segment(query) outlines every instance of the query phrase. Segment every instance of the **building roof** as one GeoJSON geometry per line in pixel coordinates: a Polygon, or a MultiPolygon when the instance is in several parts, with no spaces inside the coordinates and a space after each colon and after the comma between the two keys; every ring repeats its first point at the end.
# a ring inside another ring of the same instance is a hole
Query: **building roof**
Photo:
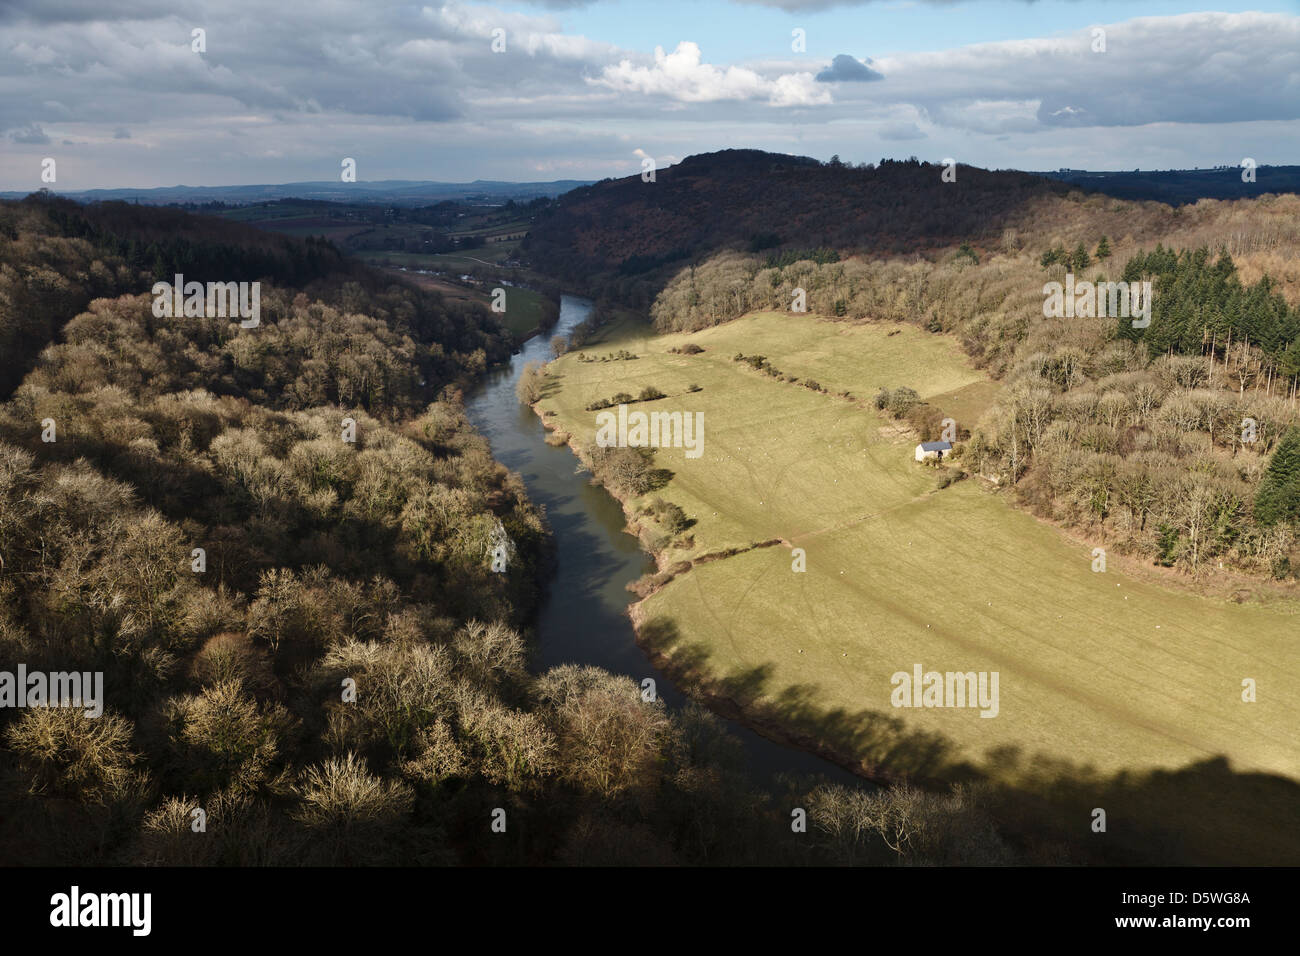
{"type": "Polygon", "coordinates": [[[936,441],[932,442],[923,442],[918,446],[925,451],[936,451],[951,450],[952,444],[946,441],[936,441]]]}

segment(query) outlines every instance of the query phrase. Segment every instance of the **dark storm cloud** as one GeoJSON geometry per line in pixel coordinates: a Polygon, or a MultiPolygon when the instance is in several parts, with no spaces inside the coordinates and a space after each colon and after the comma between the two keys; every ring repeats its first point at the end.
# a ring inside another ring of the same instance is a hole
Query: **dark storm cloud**
{"type": "Polygon", "coordinates": [[[884,75],[872,69],[866,64],[871,62],[870,58],[864,63],[849,55],[842,54],[834,57],[830,66],[817,74],[815,79],[820,82],[859,82],[884,80],[884,75]]]}
{"type": "Polygon", "coordinates": [[[93,21],[150,19],[165,16],[176,11],[180,3],[169,3],[164,0],[5,0],[0,5],[0,21],[13,20],[25,20],[44,24],[93,21]]]}

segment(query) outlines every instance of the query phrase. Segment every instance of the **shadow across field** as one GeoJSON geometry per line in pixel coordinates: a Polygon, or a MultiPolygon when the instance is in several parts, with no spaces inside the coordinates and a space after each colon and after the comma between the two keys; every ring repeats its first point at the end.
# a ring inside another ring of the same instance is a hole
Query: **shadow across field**
{"type": "Polygon", "coordinates": [[[763,664],[722,679],[710,676],[708,647],[684,641],[675,622],[661,617],[642,622],[637,639],[657,665],[694,696],[706,700],[713,708],[769,737],[816,753],[870,780],[886,783],[908,782],[935,790],[960,782],[985,784],[990,789],[1000,831],[1029,863],[1143,865],[1300,865],[1300,782],[1276,774],[1234,770],[1225,756],[1217,755],[1174,769],[1133,768],[1108,776],[1089,766],[1012,746],[989,750],[978,763],[961,757],[961,747],[943,734],[909,728],[905,721],[887,712],[823,707],[816,684],[773,685],[773,665],[763,664]],[[1105,832],[1095,832],[1096,810],[1105,811],[1105,832]]]}

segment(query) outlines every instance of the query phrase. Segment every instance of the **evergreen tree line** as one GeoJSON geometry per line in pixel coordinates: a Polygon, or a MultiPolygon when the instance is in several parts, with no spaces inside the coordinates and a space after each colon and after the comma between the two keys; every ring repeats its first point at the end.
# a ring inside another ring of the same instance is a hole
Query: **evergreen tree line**
{"type": "Polygon", "coordinates": [[[1152,356],[1164,353],[1205,355],[1212,351],[1226,355],[1232,344],[1257,347],[1269,361],[1269,368],[1289,382],[1300,376],[1300,306],[1290,306],[1272,278],[1266,275],[1252,285],[1243,285],[1232,258],[1224,251],[1215,260],[1207,248],[1177,251],[1158,245],[1152,252],[1135,254],[1124,266],[1122,280],[1130,283],[1148,278],[1153,281],[1151,326],[1137,330],[1129,321],[1119,322],[1119,335],[1145,343],[1152,356]]]}

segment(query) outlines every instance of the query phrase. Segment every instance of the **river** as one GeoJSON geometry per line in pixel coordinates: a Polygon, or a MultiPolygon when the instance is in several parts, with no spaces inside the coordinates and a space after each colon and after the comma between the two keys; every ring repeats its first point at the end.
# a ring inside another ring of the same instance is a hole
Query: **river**
{"type": "MultiPolygon", "coordinates": [[[[568,448],[548,446],[539,416],[518,401],[514,386],[526,362],[548,360],[551,336],[565,335],[588,315],[593,304],[585,298],[565,295],[558,323],[551,332],[530,338],[508,366],[491,370],[466,398],[467,417],[490,441],[494,457],[522,477],[532,500],[544,508],[555,539],[558,563],[537,618],[538,664],[542,670],[563,663],[590,664],[640,680],[652,676],[658,693],[671,708],[682,705],[685,696],[665,675],[653,667],[638,646],[626,609],[633,596],[624,586],[655,567],[651,557],[640,549],[637,539],[623,531],[625,519],[620,505],[603,489],[590,484],[589,475],[576,472],[577,460],[568,448]]],[[[859,780],[848,772],[812,754],[778,744],[731,720],[726,725],[743,743],[751,775],[765,781],[780,773],[820,774],[843,782],[859,780]]]]}

